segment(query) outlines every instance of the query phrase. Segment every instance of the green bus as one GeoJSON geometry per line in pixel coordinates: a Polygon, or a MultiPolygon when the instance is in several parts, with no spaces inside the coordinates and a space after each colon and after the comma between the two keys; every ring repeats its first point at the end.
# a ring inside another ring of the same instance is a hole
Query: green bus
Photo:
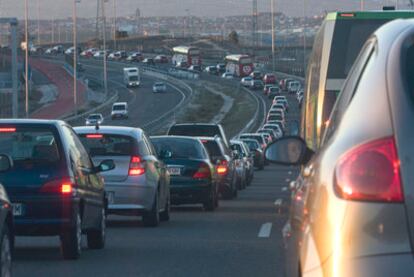
{"type": "Polygon", "coordinates": [[[304,103],[302,113],[302,121],[301,134],[307,143],[309,148],[316,150],[319,146],[332,109],[337,97],[348,74],[362,47],[371,34],[382,25],[395,19],[406,18],[414,18],[414,11],[402,11],[388,10],[382,11],[340,12],[329,13],[322,24],[315,38],[312,53],[309,60],[304,91],[304,103]]]}

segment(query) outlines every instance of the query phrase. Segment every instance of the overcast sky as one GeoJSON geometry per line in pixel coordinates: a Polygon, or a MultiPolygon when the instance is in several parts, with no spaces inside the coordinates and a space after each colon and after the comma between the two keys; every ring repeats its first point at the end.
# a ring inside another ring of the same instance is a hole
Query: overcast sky
{"type": "MultiPolygon", "coordinates": [[[[166,16],[170,15],[174,16],[178,15],[217,16],[247,14],[251,14],[252,4],[252,0],[108,0],[106,7],[108,16],[113,15],[113,1],[117,1],[117,13],[120,15],[132,15],[136,9],[140,8],[142,16],[166,16]]],[[[308,15],[320,14],[326,11],[331,11],[341,9],[357,10],[360,6],[360,0],[275,0],[277,10],[285,13],[289,15],[300,16],[303,14],[303,2],[307,1],[308,15]]],[[[29,17],[34,19],[37,18],[37,3],[39,2],[41,18],[65,18],[72,15],[72,0],[29,0],[29,17]]],[[[23,17],[24,13],[24,0],[0,0],[0,16],[5,17],[23,17]]],[[[78,7],[78,15],[81,17],[96,17],[96,0],[82,0],[78,7]]],[[[383,4],[389,5],[398,2],[406,7],[409,0],[364,0],[367,9],[380,9],[383,4]]],[[[268,11],[270,6],[270,0],[258,0],[259,11],[268,11]]]]}

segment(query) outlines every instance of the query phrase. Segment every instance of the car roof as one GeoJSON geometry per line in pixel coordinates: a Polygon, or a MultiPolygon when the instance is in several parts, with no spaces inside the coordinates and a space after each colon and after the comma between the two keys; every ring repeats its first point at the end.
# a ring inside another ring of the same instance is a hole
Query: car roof
{"type": "Polygon", "coordinates": [[[99,126],[99,128],[97,131],[95,126],[80,126],[78,127],[74,127],[74,129],[78,134],[97,133],[121,135],[129,135],[134,137],[138,139],[142,137],[143,133],[143,130],[139,128],[130,127],[118,126],[99,126]]]}
{"type": "Polygon", "coordinates": [[[180,123],[172,125],[175,126],[186,126],[190,125],[201,126],[214,126],[221,127],[221,124],[207,123],[180,123]]]}
{"type": "Polygon", "coordinates": [[[0,119],[0,124],[41,124],[58,126],[59,125],[64,125],[65,123],[64,121],[60,120],[39,119],[0,119]]]}
{"type": "Polygon", "coordinates": [[[112,104],[114,105],[127,105],[127,102],[116,102],[114,103],[112,104]]]}
{"type": "Polygon", "coordinates": [[[169,139],[182,139],[194,141],[200,142],[200,138],[198,137],[181,136],[171,135],[172,136],[168,135],[160,135],[158,136],[152,136],[149,138],[154,139],[164,138],[169,139]]]}

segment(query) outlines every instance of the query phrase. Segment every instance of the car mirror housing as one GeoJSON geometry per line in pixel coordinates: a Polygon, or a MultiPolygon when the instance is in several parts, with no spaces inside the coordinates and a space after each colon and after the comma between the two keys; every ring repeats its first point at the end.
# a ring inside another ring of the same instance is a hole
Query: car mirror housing
{"type": "Polygon", "coordinates": [[[115,168],[115,164],[113,160],[109,159],[105,160],[104,160],[99,164],[100,165],[96,167],[96,171],[99,172],[103,172],[113,170],[115,168]]]}
{"type": "Polygon", "coordinates": [[[10,170],[12,168],[13,164],[12,160],[11,159],[8,155],[2,154],[0,154],[0,172],[4,172],[10,170]]]}
{"type": "Polygon", "coordinates": [[[308,162],[310,157],[313,153],[306,145],[302,138],[295,136],[289,136],[280,139],[271,144],[266,148],[265,152],[265,156],[267,160],[273,163],[284,165],[302,165],[308,162]]]}

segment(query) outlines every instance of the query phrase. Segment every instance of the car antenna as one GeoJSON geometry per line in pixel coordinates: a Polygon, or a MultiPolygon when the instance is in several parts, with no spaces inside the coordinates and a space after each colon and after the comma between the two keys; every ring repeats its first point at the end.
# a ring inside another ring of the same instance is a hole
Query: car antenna
{"type": "Polygon", "coordinates": [[[95,130],[98,131],[100,127],[98,121],[95,126],[95,130]]]}

